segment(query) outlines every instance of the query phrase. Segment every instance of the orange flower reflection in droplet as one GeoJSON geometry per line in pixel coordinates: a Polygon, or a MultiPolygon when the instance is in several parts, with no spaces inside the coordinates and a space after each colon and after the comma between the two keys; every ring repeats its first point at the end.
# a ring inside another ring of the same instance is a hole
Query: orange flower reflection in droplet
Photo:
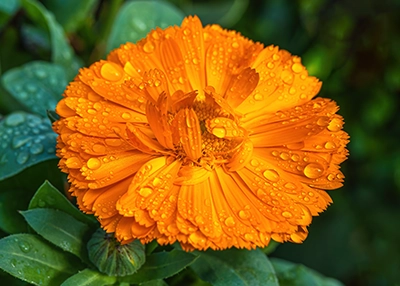
{"type": "Polygon", "coordinates": [[[146,243],[156,238],[161,245],[179,241],[184,249],[212,249],[265,247],[271,240],[301,243],[308,234],[307,227],[314,216],[326,209],[332,200],[325,191],[341,187],[344,176],[339,170],[339,164],[346,159],[348,136],[342,129],[343,121],[337,113],[338,106],[330,99],[314,98],[322,84],[314,77],[310,77],[299,58],[274,46],[263,47],[233,31],[227,31],[216,25],[203,27],[198,17],[187,17],[181,27],[157,28],[136,44],[128,43],[111,52],[106,61],[100,61],[82,70],[65,91],[65,98],[58,103],[57,112],[62,118],[53,125],[59,135],[57,147],[61,170],[66,172],[71,183],[70,192],[76,197],[81,211],[95,214],[106,232],[114,232],[117,239],[125,244],[137,238],[146,243]]]}

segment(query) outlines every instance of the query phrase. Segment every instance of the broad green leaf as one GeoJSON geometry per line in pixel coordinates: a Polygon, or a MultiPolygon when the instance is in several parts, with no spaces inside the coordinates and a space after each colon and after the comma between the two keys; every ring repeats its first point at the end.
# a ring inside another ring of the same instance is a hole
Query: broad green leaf
{"type": "Polygon", "coordinates": [[[0,193],[0,229],[8,233],[15,233],[26,232],[28,228],[26,223],[17,211],[21,210],[26,209],[29,203],[29,197],[24,190],[8,190],[0,193]]]}
{"type": "Polygon", "coordinates": [[[66,280],[60,285],[63,286],[97,286],[110,285],[115,283],[116,279],[116,277],[112,276],[108,276],[99,272],[89,269],[83,269],[85,270],[81,271],[73,276],[72,276],[66,280]]]}
{"type": "Polygon", "coordinates": [[[157,27],[164,28],[174,25],[179,25],[184,17],[183,13],[175,7],[169,3],[161,1],[152,0],[150,1],[129,1],[122,6],[118,14],[107,42],[107,53],[114,49],[127,42],[132,42],[134,43],[145,37],[150,30],[157,27]]]}
{"type": "Polygon", "coordinates": [[[72,79],[76,75],[81,63],[75,58],[73,50],[69,44],[68,40],[62,28],[59,23],[55,20],[54,15],[48,11],[46,9],[42,4],[35,0],[22,0],[21,4],[26,11],[28,16],[37,24],[39,25],[44,29],[48,28],[50,35],[52,47],[52,61],[64,67],[67,73],[68,79],[72,79]]]}
{"type": "Polygon", "coordinates": [[[273,258],[272,257],[271,262],[276,272],[279,281],[279,285],[284,286],[300,286],[304,285],[311,286],[342,286],[343,284],[336,280],[331,278],[327,278],[315,271],[306,267],[303,265],[290,262],[281,259],[273,258]]]}
{"type": "Polygon", "coordinates": [[[10,114],[0,121],[0,180],[4,179],[20,172],[28,167],[43,161],[56,158],[55,154],[56,136],[51,127],[49,120],[35,115],[22,112],[15,112],[10,114]]]}
{"type": "Polygon", "coordinates": [[[85,20],[92,16],[91,14],[98,3],[98,0],[84,0],[86,1],[78,0],[67,0],[69,1],[61,0],[42,0],[43,4],[47,7],[48,10],[52,12],[57,20],[57,22],[61,24],[66,32],[72,32],[76,30],[85,20]]]}
{"type": "Polygon", "coordinates": [[[199,258],[190,266],[201,279],[217,286],[220,285],[228,285],[245,286],[250,285],[275,286],[279,285],[273,268],[266,255],[259,249],[249,251],[249,250],[230,249],[223,251],[209,251],[198,253],[199,258]]]}
{"type": "Polygon", "coordinates": [[[182,3],[182,8],[187,15],[197,15],[201,19],[203,24],[218,24],[226,28],[232,26],[238,22],[246,11],[249,4],[249,0],[227,0],[223,1],[201,2],[202,1],[194,2],[196,1],[190,2],[182,3]]]}
{"type": "Polygon", "coordinates": [[[168,285],[164,280],[158,279],[160,280],[154,280],[138,284],[141,286],[168,286],[168,285]]]}
{"type": "Polygon", "coordinates": [[[97,224],[95,219],[91,216],[84,214],[79,210],[63,195],[52,185],[46,180],[39,188],[31,200],[29,205],[29,209],[42,208],[48,208],[60,210],[68,214],[77,220],[86,224],[89,224],[93,226],[97,224]]]}
{"type": "Polygon", "coordinates": [[[20,279],[36,285],[50,285],[48,286],[60,285],[64,280],[73,275],[84,266],[74,257],[52,246],[46,242],[37,235],[29,234],[14,234],[0,240],[0,268],[14,276],[20,279]]]}
{"type": "Polygon", "coordinates": [[[21,213],[30,226],[40,235],[44,238],[62,249],[75,255],[85,261],[87,261],[86,241],[88,240],[90,234],[88,226],[69,215],[61,211],[52,209],[42,208],[30,209],[32,210],[22,211],[21,213]]]}
{"type": "Polygon", "coordinates": [[[31,111],[44,117],[47,117],[47,110],[54,110],[58,101],[62,98],[62,94],[67,84],[65,72],[61,66],[51,63],[39,61],[35,61],[13,69],[6,72],[2,77],[2,83],[6,90],[11,94],[24,106],[31,111]]]}
{"type": "Polygon", "coordinates": [[[167,278],[174,275],[182,270],[195,261],[198,257],[192,253],[188,253],[184,251],[174,249],[169,252],[160,252],[152,254],[146,257],[146,261],[144,265],[138,270],[138,272],[132,275],[120,278],[120,281],[124,282],[135,283],[139,283],[154,280],[167,278]]]}

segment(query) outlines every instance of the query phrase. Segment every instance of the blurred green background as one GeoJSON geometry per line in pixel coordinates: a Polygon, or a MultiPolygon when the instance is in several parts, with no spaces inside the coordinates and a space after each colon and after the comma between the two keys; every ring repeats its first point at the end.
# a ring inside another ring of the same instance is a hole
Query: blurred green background
{"type": "MultiPolygon", "coordinates": [[[[310,74],[318,77],[324,82],[320,95],[335,100],[341,108],[339,112],[345,119],[345,129],[350,135],[350,158],[341,166],[346,178],[344,188],[329,192],[335,202],[325,213],[314,219],[308,239],[302,245],[288,244],[280,245],[272,255],[303,264],[320,272],[325,275],[339,279],[347,285],[400,285],[400,124],[399,120],[400,66],[400,1],[379,0],[269,0],[261,1],[239,0],[233,1],[217,0],[209,1],[171,0],[170,2],[187,14],[198,14],[204,24],[218,23],[227,28],[237,30],[250,39],[264,43],[277,45],[301,57],[310,74]]],[[[75,51],[85,66],[104,57],[106,49],[106,38],[110,33],[113,21],[123,1],[95,1],[79,12],[85,15],[79,23],[66,19],[64,11],[75,8],[67,4],[76,1],[42,0],[43,4],[54,13],[57,21],[62,24],[75,51]]],[[[3,1],[0,17],[0,53],[1,73],[32,60],[50,60],[49,36],[30,22],[21,8],[12,1],[3,1]]],[[[9,99],[0,101],[0,113],[4,115],[11,111],[25,108],[9,99]]],[[[39,178],[37,184],[43,183],[39,178]]]]}

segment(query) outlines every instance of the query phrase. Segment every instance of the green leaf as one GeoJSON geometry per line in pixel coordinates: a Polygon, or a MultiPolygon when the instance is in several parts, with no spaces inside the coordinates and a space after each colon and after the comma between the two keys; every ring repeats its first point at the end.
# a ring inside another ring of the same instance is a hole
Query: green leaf
{"type": "Polygon", "coordinates": [[[139,283],[154,280],[167,278],[174,275],[182,270],[195,261],[199,257],[194,254],[179,250],[175,249],[169,252],[160,252],[152,254],[146,257],[146,261],[144,265],[138,270],[138,272],[132,275],[120,278],[120,281],[124,282],[133,283],[139,283]]]}
{"type": "Polygon", "coordinates": [[[90,234],[88,226],[69,215],[61,211],[52,209],[38,208],[20,212],[21,213],[30,226],[40,235],[44,238],[62,249],[75,255],[85,261],[89,261],[87,260],[86,242],[90,234]]]}
{"type": "Polygon", "coordinates": [[[121,8],[118,14],[107,42],[107,53],[114,49],[127,42],[132,42],[134,43],[145,37],[150,30],[156,28],[156,27],[165,28],[172,25],[176,25],[180,24],[184,17],[184,14],[174,6],[166,2],[153,0],[151,1],[131,1],[124,4],[121,8]]]}
{"type": "Polygon", "coordinates": [[[281,259],[273,258],[272,257],[271,262],[276,272],[279,282],[280,286],[300,286],[304,285],[311,286],[342,286],[343,284],[336,280],[331,278],[327,278],[315,271],[304,266],[304,265],[292,263],[281,259]]]}
{"type": "Polygon", "coordinates": [[[164,280],[160,280],[161,279],[157,280],[154,280],[138,284],[141,286],[168,286],[168,285],[164,280]]]}
{"type": "Polygon", "coordinates": [[[0,180],[4,179],[20,172],[28,167],[43,161],[56,158],[55,154],[56,136],[51,127],[49,120],[35,115],[22,112],[15,112],[5,117],[0,122],[0,180]]]}
{"type": "Polygon", "coordinates": [[[8,233],[13,233],[26,232],[28,228],[26,223],[17,211],[21,210],[26,209],[29,202],[29,197],[24,190],[8,190],[0,193],[0,229],[8,233]]]}
{"type": "Polygon", "coordinates": [[[91,216],[84,214],[79,210],[63,195],[50,183],[46,180],[39,188],[31,200],[29,205],[29,209],[42,208],[46,208],[57,209],[62,211],[68,214],[77,220],[86,224],[89,224],[93,226],[97,225],[97,221],[91,216]]]}
{"type": "Polygon", "coordinates": [[[77,272],[82,266],[80,262],[73,257],[43,241],[39,236],[31,234],[16,234],[4,238],[0,240],[0,268],[12,275],[20,279],[36,285],[60,285],[66,279],[77,272]]]}
{"type": "Polygon", "coordinates": [[[208,251],[199,253],[199,259],[190,266],[198,276],[203,280],[217,286],[220,285],[250,285],[277,286],[279,285],[273,268],[266,255],[259,249],[249,251],[249,250],[230,249],[223,251],[208,251]]]}
{"type": "Polygon", "coordinates": [[[2,82],[6,90],[11,94],[24,106],[31,111],[44,117],[47,117],[47,110],[54,110],[58,101],[62,98],[62,94],[67,85],[66,75],[64,70],[61,66],[51,63],[39,61],[35,61],[26,64],[20,67],[7,71],[2,77],[2,82]]]}
{"type": "Polygon", "coordinates": [[[116,277],[112,276],[108,276],[93,270],[89,269],[83,269],[85,270],[81,271],[73,276],[72,276],[66,280],[60,285],[63,286],[97,286],[110,285],[115,283],[116,279],[116,277]]]}
{"type": "Polygon", "coordinates": [[[90,15],[93,11],[98,1],[99,0],[84,0],[86,1],[78,0],[67,0],[69,1],[61,0],[44,0],[43,3],[55,16],[57,22],[61,24],[66,32],[72,32],[79,28],[82,23],[87,19],[93,15],[90,15]]]}
{"type": "Polygon", "coordinates": [[[52,61],[64,67],[67,73],[68,79],[72,79],[76,75],[81,63],[75,58],[73,50],[69,44],[68,40],[62,28],[55,19],[53,14],[46,10],[46,9],[42,4],[35,0],[22,0],[21,4],[26,11],[28,16],[35,22],[39,25],[44,29],[48,28],[50,35],[52,47],[52,61]]]}

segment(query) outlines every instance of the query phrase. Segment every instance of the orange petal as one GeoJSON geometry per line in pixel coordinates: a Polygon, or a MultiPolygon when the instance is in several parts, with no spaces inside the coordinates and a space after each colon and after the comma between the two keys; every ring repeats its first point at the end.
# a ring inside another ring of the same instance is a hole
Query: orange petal
{"type": "Polygon", "coordinates": [[[226,166],[227,166],[229,171],[232,172],[236,171],[242,168],[247,165],[252,157],[253,151],[253,146],[252,142],[248,139],[247,139],[242,142],[242,143],[238,149],[233,153],[231,158],[229,162],[226,166]]]}
{"type": "Polygon", "coordinates": [[[165,109],[160,111],[159,107],[161,108],[163,104],[167,99],[167,95],[164,93],[160,95],[161,100],[159,100],[156,106],[150,102],[147,103],[146,110],[146,114],[151,128],[155,136],[160,144],[166,148],[170,149],[174,149],[171,129],[168,123],[167,118],[164,113],[168,112],[165,109]]]}
{"type": "Polygon", "coordinates": [[[126,131],[129,139],[129,143],[137,149],[145,153],[151,154],[162,153],[167,153],[162,145],[157,141],[153,139],[148,137],[140,128],[135,126],[129,123],[125,126],[127,127],[126,131]]]}
{"type": "Polygon", "coordinates": [[[266,113],[294,107],[310,100],[319,92],[321,85],[317,78],[308,76],[306,69],[302,66],[298,57],[288,57],[289,54],[283,50],[279,51],[275,48],[271,46],[266,48],[267,52],[259,55],[262,59],[256,61],[252,67],[256,69],[262,79],[257,86],[253,93],[237,107],[237,111],[245,114],[255,112],[266,113]]]}
{"type": "Polygon", "coordinates": [[[89,180],[89,187],[93,189],[103,188],[135,174],[142,166],[145,163],[153,157],[150,155],[139,152],[125,152],[123,153],[108,156],[94,157],[90,158],[81,169],[82,174],[89,180]]]}
{"type": "Polygon", "coordinates": [[[242,71],[238,75],[233,77],[226,91],[224,98],[227,100],[228,104],[234,108],[238,106],[251,94],[258,84],[259,80],[259,74],[255,70],[250,68],[247,68],[242,71]]]}
{"type": "Polygon", "coordinates": [[[203,28],[201,22],[197,16],[189,16],[183,20],[181,27],[183,27],[177,33],[176,42],[181,50],[183,59],[185,64],[185,68],[187,76],[193,90],[202,93],[203,89],[205,85],[205,62],[204,57],[205,51],[203,35],[203,28]]]}
{"type": "Polygon", "coordinates": [[[102,219],[112,217],[118,214],[116,207],[116,203],[123,194],[127,192],[133,176],[114,184],[109,186],[103,189],[97,190],[95,190],[102,193],[98,196],[93,204],[92,208],[95,213],[95,215],[102,219]]]}
{"type": "Polygon", "coordinates": [[[193,109],[189,109],[185,108],[180,110],[176,115],[174,119],[179,133],[180,142],[185,152],[187,157],[194,161],[195,161],[201,156],[202,146],[200,124],[198,118],[196,114],[193,109]]]}
{"type": "Polygon", "coordinates": [[[184,64],[184,60],[180,49],[176,41],[172,38],[167,38],[161,42],[160,47],[160,51],[161,61],[167,77],[168,78],[170,90],[169,91],[171,95],[177,90],[192,90],[191,84],[188,78],[184,64]]]}

